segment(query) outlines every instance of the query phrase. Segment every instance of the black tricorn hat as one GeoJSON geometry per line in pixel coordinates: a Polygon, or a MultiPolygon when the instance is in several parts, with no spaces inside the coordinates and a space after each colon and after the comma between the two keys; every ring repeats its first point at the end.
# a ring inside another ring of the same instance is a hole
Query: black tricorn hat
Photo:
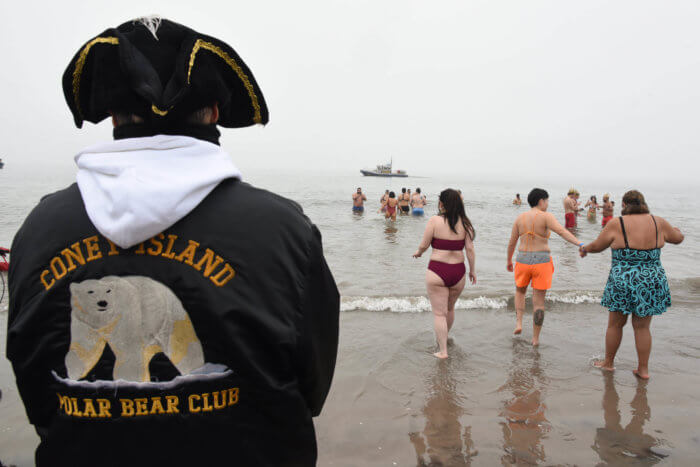
{"type": "Polygon", "coordinates": [[[156,17],[146,17],[124,23],[116,28],[108,29],[85,44],[72,59],[63,76],[64,95],[79,129],[84,120],[97,123],[108,117],[111,112],[124,112],[139,115],[154,126],[163,126],[207,105],[218,103],[220,117],[217,124],[224,127],[235,128],[267,123],[269,118],[268,110],[261,91],[250,70],[234,50],[227,44],[215,38],[201,34],[180,24],[156,17]]]}

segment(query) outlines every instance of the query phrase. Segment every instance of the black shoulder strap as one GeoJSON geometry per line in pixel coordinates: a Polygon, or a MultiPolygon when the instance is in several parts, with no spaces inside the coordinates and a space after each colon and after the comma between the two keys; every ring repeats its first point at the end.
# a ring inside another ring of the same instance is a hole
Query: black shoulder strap
{"type": "Polygon", "coordinates": [[[655,240],[656,244],[655,248],[658,248],[658,227],[654,216],[652,214],[651,216],[655,226],[655,240]]]}
{"type": "Polygon", "coordinates": [[[625,245],[626,248],[629,249],[628,239],[627,237],[623,219],[621,215],[619,218],[622,232],[623,234],[625,245]]]}

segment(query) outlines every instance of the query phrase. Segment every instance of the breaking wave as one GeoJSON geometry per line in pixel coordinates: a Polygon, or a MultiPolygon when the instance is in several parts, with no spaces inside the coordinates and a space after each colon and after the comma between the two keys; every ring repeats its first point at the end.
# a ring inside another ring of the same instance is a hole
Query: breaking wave
{"type": "MultiPolygon", "coordinates": [[[[423,312],[431,310],[430,302],[426,296],[414,296],[396,297],[386,296],[382,297],[354,296],[342,297],[341,302],[341,311],[355,311],[359,310],[370,311],[388,311],[401,313],[408,312],[423,312]]],[[[455,308],[459,310],[474,309],[492,309],[505,308],[507,305],[507,299],[503,298],[492,298],[482,296],[474,298],[463,298],[458,300],[455,308]]]]}
{"type": "Polygon", "coordinates": [[[602,297],[598,294],[591,292],[566,292],[564,293],[551,293],[547,295],[545,301],[549,302],[569,304],[576,304],[599,303],[602,297]]]}
{"type": "MultiPolygon", "coordinates": [[[[407,313],[418,313],[431,311],[431,306],[427,296],[342,296],[341,301],[341,311],[359,311],[407,313]]],[[[494,297],[481,296],[469,298],[460,298],[456,305],[456,310],[489,309],[498,309],[513,308],[513,295],[494,297]]],[[[552,303],[571,304],[595,304],[600,302],[600,295],[592,292],[578,292],[549,293],[545,301],[552,303]]]]}

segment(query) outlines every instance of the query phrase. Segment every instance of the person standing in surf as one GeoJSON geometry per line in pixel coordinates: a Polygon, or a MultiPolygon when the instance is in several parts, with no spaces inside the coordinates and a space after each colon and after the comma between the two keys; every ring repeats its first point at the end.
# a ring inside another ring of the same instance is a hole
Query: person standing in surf
{"type": "Polygon", "coordinates": [[[398,201],[395,196],[395,192],[391,191],[388,196],[387,200],[384,206],[385,219],[391,219],[392,221],[396,221],[396,218],[398,206],[398,201]]]}
{"type": "Polygon", "coordinates": [[[448,333],[454,323],[456,302],[466,284],[466,271],[463,250],[465,250],[469,266],[469,279],[472,284],[476,284],[475,253],[473,242],[475,238],[475,230],[465,212],[463,203],[458,192],[452,189],[442,191],[439,198],[439,214],[429,219],[421,242],[413,257],[418,259],[431,245],[433,249],[426,274],[426,286],[434,317],[434,326],[440,351],[433,354],[437,358],[444,359],[448,358],[447,347],[448,333]]]}
{"type": "Polygon", "coordinates": [[[630,190],[622,198],[622,216],[609,221],[596,240],[581,248],[581,256],[585,257],[587,253],[598,253],[610,247],[612,251],[612,264],[601,304],[609,309],[608,322],[605,340],[605,359],[593,364],[604,370],[614,371],[614,360],[622,339],[624,325],[631,314],[639,365],[633,374],[643,379],[649,379],[648,364],[652,340],[650,332],[651,317],[663,314],[672,303],[668,283],[660,258],[661,249],[666,243],[679,244],[685,239],[680,230],[661,217],[651,215],[643,195],[638,190],[630,190]]]}
{"type": "Polygon", "coordinates": [[[529,194],[527,200],[532,209],[519,215],[514,222],[510,239],[507,250],[507,271],[514,272],[516,289],[515,296],[516,319],[515,336],[522,333],[522,322],[525,306],[525,298],[528,286],[532,283],[533,293],[533,331],[532,346],[539,346],[539,336],[544,322],[544,303],[547,290],[551,289],[554,267],[548,242],[552,231],[574,245],[582,246],[577,238],[557,221],[553,214],[547,212],[549,199],[548,193],[544,190],[539,188],[534,188],[529,194]],[[519,240],[519,247],[518,255],[514,266],[512,262],[512,258],[519,240]]]}
{"type": "Polygon", "coordinates": [[[610,195],[606,193],[603,197],[602,215],[603,215],[602,223],[602,227],[605,227],[608,222],[613,219],[614,207],[614,203],[610,201],[610,195]]]}
{"type": "Polygon", "coordinates": [[[564,199],[565,221],[565,228],[570,229],[576,227],[577,223],[578,203],[576,199],[576,190],[573,188],[571,188],[568,193],[566,198],[564,199]]]}
{"type": "Polygon", "coordinates": [[[416,188],[416,191],[411,198],[411,202],[410,202],[412,210],[412,214],[415,216],[420,216],[424,215],[424,209],[426,202],[426,198],[421,192],[421,188],[416,188]]]}
{"type": "Polygon", "coordinates": [[[585,207],[588,208],[587,215],[589,221],[595,222],[597,211],[600,207],[597,202],[597,197],[593,194],[587,202],[586,201],[585,207]]]}
{"type": "Polygon", "coordinates": [[[386,203],[389,197],[389,192],[391,191],[387,189],[384,193],[380,199],[380,212],[385,212],[386,210],[386,203]]]}
{"type": "Polygon", "coordinates": [[[408,214],[409,212],[410,195],[407,192],[407,191],[406,187],[402,188],[402,192],[399,196],[398,200],[398,204],[402,214],[408,214]]]}
{"type": "Polygon", "coordinates": [[[362,191],[362,189],[358,186],[356,193],[352,194],[353,205],[352,210],[358,212],[364,211],[364,203],[367,199],[366,195],[362,191]]]}

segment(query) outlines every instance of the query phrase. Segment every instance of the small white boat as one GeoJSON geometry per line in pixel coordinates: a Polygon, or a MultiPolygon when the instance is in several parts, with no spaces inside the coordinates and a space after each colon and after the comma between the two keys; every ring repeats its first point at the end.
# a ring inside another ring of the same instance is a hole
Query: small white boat
{"type": "Polygon", "coordinates": [[[366,169],[361,169],[360,172],[365,176],[390,177],[408,177],[408,175],[405,171],[401,170],[392,171],[393,158],[390,163],[386,164],[377,165],[376,170],[366,169]]]}

